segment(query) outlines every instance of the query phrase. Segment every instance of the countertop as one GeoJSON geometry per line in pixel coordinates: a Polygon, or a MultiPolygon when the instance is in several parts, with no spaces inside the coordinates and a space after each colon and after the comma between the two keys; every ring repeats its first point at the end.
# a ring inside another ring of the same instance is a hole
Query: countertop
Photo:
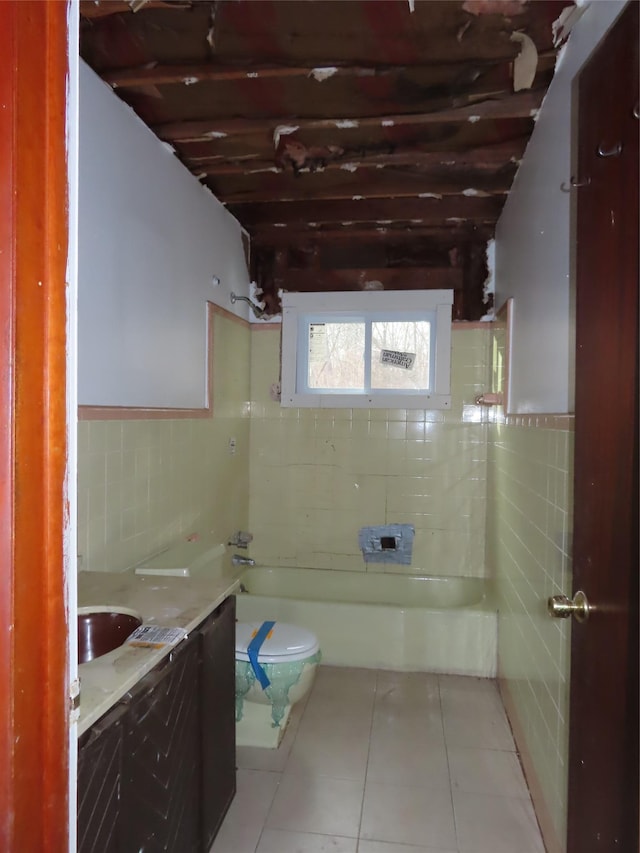
{"type": "MultiPolygon", "coordinates": [[[[78,578],[78,606],[123,606],[139,612],[144,624],[183,628],[188,633],[195,628],[229,596],[235,593],[239,585],[238,573],[224,572],[217,561],[213,564],[200,566],[187,577],[167,577],[135,574],[133,569],[123,572],[80,572],[78,578]]],[[[133,647],[126,644],[107,654],[79,666],[80,698],[78,734],[82,734],[135,685],[137,681],[169,654],[171,647],[156,649],[133,647]]]]}

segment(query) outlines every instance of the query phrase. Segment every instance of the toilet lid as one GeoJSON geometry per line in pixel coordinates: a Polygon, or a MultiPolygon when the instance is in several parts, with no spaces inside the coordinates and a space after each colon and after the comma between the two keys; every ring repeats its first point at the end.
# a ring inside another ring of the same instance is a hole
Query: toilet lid
{"type": "MultiPolygon", "coordinates": [[[[280,663],[305,659],[317,653],[319,649],[319,644],[316,636],[310,631],[300,627],[280,622],[276,622],[261,647],[258,656],[258,661],[262,663],[280,663]]],[[[239,621],[236,625],[236,637],[235,656],[237,660],[249,661],[247,649],[250,642],[259,630],[263,623],[259,622],[243,623],[239,621]]]]}

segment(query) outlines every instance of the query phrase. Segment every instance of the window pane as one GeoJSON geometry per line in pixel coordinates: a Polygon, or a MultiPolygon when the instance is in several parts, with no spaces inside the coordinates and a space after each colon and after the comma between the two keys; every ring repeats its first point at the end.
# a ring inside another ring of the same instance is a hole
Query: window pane
{"type": "Polygon", "coordinates": [[[325,323],[310,323],[308,327],[308,388],[318,390],[364,390],[364,366],[365,324],[361,322],[327,322],[325,323]]]}
{"type": "Polygon", "coordinates": [[[377,389],[429,390],[430,350],[430,341],[431,325],[430,321],[380,322],[373,321],[372,326],[372,348],[371,387],[377,389]]]}

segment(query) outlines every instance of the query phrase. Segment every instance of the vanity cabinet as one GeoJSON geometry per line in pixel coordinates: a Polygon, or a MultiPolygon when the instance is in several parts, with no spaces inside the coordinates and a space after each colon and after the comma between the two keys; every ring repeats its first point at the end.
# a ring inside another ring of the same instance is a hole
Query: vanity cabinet
{"type": "Polygon", "coordinates": [[[78,853],[207,853],[235,793],[235,597],[229,597],[150,673],[144,676],[120,702],[80,738],[78,762],[78,853]]]}
{"type": "Polygon", "coordinates": [[[204,851],[208,851],[232,800],[236,790],[235,757],[235,598],[229,598],[221,607],[215,616],[206,621],[200,630],[201,648],[202,802],[201,824],[204,851]]]}
{"type": "Polygon", "coordinates": [[[165,662],[140,681],[132,693],[124,725],[121,822],[123,831],[123,852],[128,853],[169,851],[196,853],[200,850],[199,825],[199,776],[200,762],[198,728],[199,718],[198,697],[199,637],[195,633],[172,651],[165,662]]]}
{"type": "Polygon", "coordinates": [[[119,838],[121,801],[120,790],[122,767],[123,720],[127,708],[121,703],[109,712],[79,739],[77,772],[78,778],[78,824],[77,853],[110,853],[121,849],[119,838]]]}

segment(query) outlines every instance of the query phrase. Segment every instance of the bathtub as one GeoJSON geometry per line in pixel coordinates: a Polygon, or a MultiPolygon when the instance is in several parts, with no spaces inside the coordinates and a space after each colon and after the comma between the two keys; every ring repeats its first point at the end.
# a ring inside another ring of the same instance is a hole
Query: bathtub
{"type": "Polygon", "coordinates": [[[497,611],[486,581],[478,578],[444,577],[290,568],[257,567],[246,570],[241,577],[241,591],[237,597],[237,618],[242,621],[278,620],[303,626],[315,632],[319,639],[324,664],[412,671],[423,671],[495,677],[497,665],[497,611]]]}

